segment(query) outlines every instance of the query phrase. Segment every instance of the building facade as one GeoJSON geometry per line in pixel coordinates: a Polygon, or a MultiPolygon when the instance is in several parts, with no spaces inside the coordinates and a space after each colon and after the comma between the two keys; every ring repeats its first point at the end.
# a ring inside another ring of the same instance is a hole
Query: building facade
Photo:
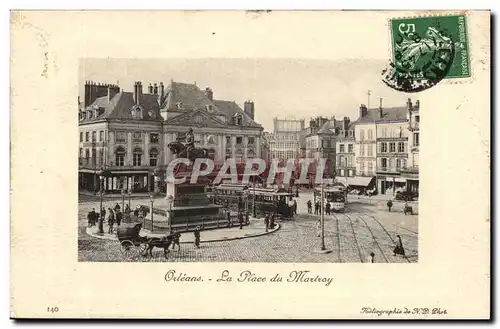
{"type": "Polygon", "coordinates": [[[80,136],[79,165],[79,187],[96,192],[99,188],[99,174],[104,168],[109,175],[102,182],[104,191],[114,193],[124,190],[135,192],[158,191],[162,186],[166,166],[174,157],[168,146],[169,143],[184,135],[188,128],[193,128],[195,136],[195,146],[208,148],[211,159],[221,162],[227,158],[235,158],[241,162],[253,157],[260,156],[263,127],[254,121],[254,102],[246,101],[242,110],[234,101],[216,100],[211,88],[200,89],[196,84],[188,84],[171,81],[167,87],[162,82],[149,85],[145,94],[141,82],[136,82],[133,87],[133,92],[123,92],[118,86],[86,82],[84,101],[79,110],[79,132],[80,136]]]}
{"type": "Polygon", "coordinates": [[[409,99],[408,101],[407,107],[408,109],[408,147],[407,149],[408,153],[407,166],[401,168],[401,177],[406,180],[406,189],[411,192],[418,193],[419,185],[419,156],[420,134],[420,119],[419,108],[420,104],[417,99],[414,106],[409,99]]]}
{"type": "Polygon", "coordinates": [[[303,119],[295,120],[297,119],[282,119],[274,118],[273,124],[274,126],[274,131],[266,135],[267,140],[269,147],[269,155],[270,159],[286,160],[287,159],[299,159],[301,155],[300,140],[300,133],[303,129],[304,131],[305,123],[303,119]]]}
{"type": "Polygon", "coordinates": [[[355,160],[356,175],[363,177],[371,177],[375,176],[377,154],[376,153],[376,121],[379,114],[379,110],[368,110],[365,105],[360,105],[360,115],[354,126],[355,143],[354,147],[356,162],[355,160]]]}
{"type": "Polygon", "coordinates": [[[336,140],[336,177],[352,177],[356,176],[356,169],[355,136],[355,125],[351,123],[349,118],[345,117],[343,121],[343,126],[336,140]]]}

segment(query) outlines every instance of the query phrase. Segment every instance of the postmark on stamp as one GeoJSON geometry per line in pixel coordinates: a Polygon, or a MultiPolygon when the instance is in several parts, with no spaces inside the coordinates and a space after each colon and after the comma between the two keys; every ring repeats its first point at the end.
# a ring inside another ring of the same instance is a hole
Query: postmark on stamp
{"type": "Polygon", "coordinates": [[[382,73],[382,80],[391,88],[405,92],[417,92],[425,90],[437,84],[444,79],[467,78],[471,76],[466,17],[463,13],[459,15],[401,18],[390,20],[392,54],[393,58],[388,68],[384,69],[382,73]]]}

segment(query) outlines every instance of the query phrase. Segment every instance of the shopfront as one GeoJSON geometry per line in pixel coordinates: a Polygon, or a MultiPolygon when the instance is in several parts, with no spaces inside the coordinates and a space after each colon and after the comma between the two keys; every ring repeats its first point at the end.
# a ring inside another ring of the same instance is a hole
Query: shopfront
{"type": "Polygon", "coordinates": [[[117,172],[112,172],[110,177],[105,177],[104,182],[104,191],[107,193],[121,193],[122,190],[132,191],[132,193],[142,193],[151,191],[149,183],[149,175],[147,171],[143,172],[125,172],[121,173],[117,172]]]}
{"type": "Polygon", "coordinates": [[[389,175],[385,176],[377,176],[377,181],[378,193],[381,194],[390,194],[395,195],[398,191],[402,191],[405,189],[406,185],[406,179],[399,176],[392,176],[389,175]]]}

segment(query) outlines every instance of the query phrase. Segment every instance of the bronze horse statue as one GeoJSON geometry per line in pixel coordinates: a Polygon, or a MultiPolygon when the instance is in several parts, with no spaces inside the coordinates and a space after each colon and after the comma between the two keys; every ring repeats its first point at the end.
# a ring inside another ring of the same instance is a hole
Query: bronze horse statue
{"type": "Polygon", "coordinates": [[[168,146],[172,153],[176,155],[177,159],[178,158],[182,157],[187,158],[193,163],[195,159],[200,158],[208,158],[209,154],[208,149],[204,148],[193,148],[189,153],[189,157],[187,157],[187,151],[186,147],[182,142],[178,141],[173,141],[168,144],[168,146]]]}

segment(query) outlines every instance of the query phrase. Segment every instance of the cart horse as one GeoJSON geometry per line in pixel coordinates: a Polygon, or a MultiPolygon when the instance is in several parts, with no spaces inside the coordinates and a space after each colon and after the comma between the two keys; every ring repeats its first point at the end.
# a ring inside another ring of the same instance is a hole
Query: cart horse
{"type": "Polygon", "coordinates": [[[123,225],[117,229],[117,234],[120,244],[120,248],[123,256],[128,259],[136,257],[140,255],[144,257],[148,255],[152,257],[152,250],[155,248],[162,248],[164,252],[164,257],[167,258],[168,250],[174,239],[174,235],[168,235],[160,237],[156,237],[140,236],[139,233],[142,227],[141,223],[130,225],[123,225]]]}

